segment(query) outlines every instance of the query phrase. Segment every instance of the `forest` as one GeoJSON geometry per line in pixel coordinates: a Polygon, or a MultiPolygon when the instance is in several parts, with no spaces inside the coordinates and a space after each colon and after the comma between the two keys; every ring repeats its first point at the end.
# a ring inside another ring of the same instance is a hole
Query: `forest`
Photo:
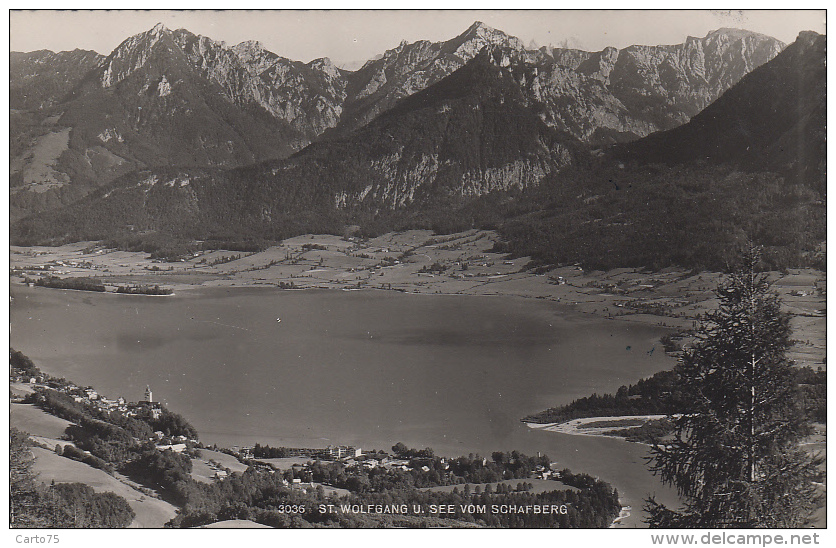
{"type": "Polygon", "coordinates": [[[31,443],[27,434],[11,427],[9,436],[10,482],[10,528],[123,528],[129,526],[135,517],[134,512],[124,498],[113,493],[96,493],[90,486],[80,483],[46,484],[37,481],[37,477],[32,467],[34,460],[31,451],[31,443]]]}
{"type": "MultiPolygon", "coordinates": [[[[106,287],[98,278],[80,277],[62,278],[55,276],[48,276],[37,279],[33,282],[35,286],[63,289],[104,292],[106,287]]],[[[29,282],[32,281],[28,279],[25,281],[29,282]]]]}
{"type": "Polygon", "coordinates": [[[173,290],[171,288],[161,287],[158,285],[128,285],[124,286],[119,286],[115,293],[139,295],[169,295],[173,294],[173,290]]]}
{"type": "MultiPolygon", "coordinates": [[[[620,387],[615,394],[592,395],[574,400],[566,405],[548,409],[522,418],[524,422],[545,423],[558,423],[584,417],[671,414],[687,412],[684,402],[686,401],[677,375],[674,371],[669,370],[657,373],[634,384],[620,387]]],[[[819,368],[815,370],[807,366],[793,369],[797,389],[795,393],[808,419],[817,422],[826,423],[826,370],[819,368]]],[[[642,435],[642,430],[632,430],[618,434],[628,437],[642,435]]],[[[658,429],[659,423],[645,429],[658,429]]]]}

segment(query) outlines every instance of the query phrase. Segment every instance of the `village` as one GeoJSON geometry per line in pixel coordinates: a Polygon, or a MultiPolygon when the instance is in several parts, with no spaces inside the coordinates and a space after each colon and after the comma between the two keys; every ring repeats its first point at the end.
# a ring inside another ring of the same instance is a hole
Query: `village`
{"type": "MultiPolygon", "coordinates": [[[[434,473],[444,483],[457,483],[449,458],[434,456],[431,450],[411,450],[400,444],[392,446],[392,452],[381,450],[367,450],[349,445],[329,445],[324,448],[273,448],[256,444],[252,446],[234,446],[230,448],[207,447],[197,440],[181,434],[171,435],[158,429],[151,438],[137,442],[152,442],[157,451],[184,454],[200,465],[200,470],[192,475],[200,481],[222,481],[234,472],[241,472],[249,467],[281,475],[281,484],[304,494],[321,489],[328,496],[346,496],[350,491],[322,482],[322,466],[336,465],[345,477],[372,474],[401,473],[415,473],[422,476],[434,473]]],[[[36,369],[32,371],[22,369],[10,358],[10,403],[23,403],[30,395],[53,391],[64,395],[93,414],[117,423],[120,417],[158,420],[164,411],[162,404],[154,400],[151,388],[147,385],[141,400],[131,403],[123,397],[109,398],[89,386],[80,386],[63,378],[55,378],[36,369]]],[[[561,472],[551,469],[552,463],[540,461],[523,479],[560,481],[561,472]]],[[[477,466],[487,466],[491,460],[484,457],[477,457],[477,466]]]]}
{"type": "MultiPolygon", "coordinates": [[[[153,419],[159,419],[162,413],[161,403],[153,400],[153,394],[149,386],[145,388],[144,399],[136,402],[129,402],[122,396],[115,399],[108,398],[91,387],[80,387],[75,384],[64,379],[58,379],[42,373],[35,376],[24,375],[10,366],[10,384],[24,385],[34,392],[45,390],[53,390],[70,396],[74,402],[106,414],[117,414],[127,417],[136,417],[142,414],[147,414],[153,419]]],[[[176,452],[181,452],[187,448],[187,443],[197,444],[197,440],[190,439],[183,435],[167,436],[163,431],[154,431],[155,437],[148,440],[158,442],[157,447],[160,450],[170,449],[176,452]]],[[[11,393],[11,403],[25,399],[19,394],[11,393]]]]}

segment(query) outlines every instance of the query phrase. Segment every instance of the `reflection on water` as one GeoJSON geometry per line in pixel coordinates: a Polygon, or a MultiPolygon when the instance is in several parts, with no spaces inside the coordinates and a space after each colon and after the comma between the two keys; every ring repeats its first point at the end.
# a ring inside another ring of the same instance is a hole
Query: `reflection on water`
{"type": "Polygon", "coordinates": [[[532,454],[540,450],[563,465],[609,479],[634,499],[660,487],[646,471],[643,446],[611,440],[532,431],[518,421],[524,415],[594,392],[605,393],[673,364],[662,352],[651,352],[661,332],[650,327],[584,317],[548,302],[513,298],[458,296],[418,296],[387,292],[280,291],[265,289],[200,289],[165,298],[88,293],[17,287],[13,289],[11,345],[34,359],[45,371],[94,386],[108,396],[138,400],[147,384],[161,401],[187,417],[200,430],[202,441],[224,445],[262,443],[290,446],[324,446],[334,442],[387,449],[397,441],[451,455],[518,449],[532,454]]]}

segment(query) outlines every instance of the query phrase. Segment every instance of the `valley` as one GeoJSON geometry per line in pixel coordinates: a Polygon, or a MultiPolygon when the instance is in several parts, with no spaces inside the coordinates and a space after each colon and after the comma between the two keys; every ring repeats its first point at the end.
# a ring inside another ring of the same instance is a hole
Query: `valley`
{"type": "MultiPolygon", "coordinates": [[[[366,62],[334,62],[320,50],[298,61],[271,44],[301,21],[279,11],[258,13],[272,28],[217,36],[190,13],[124,31],[105,50],[80,41],[75,51],[17,51],[10,54],[10,425],[21,482],[12,492],[26,524],[54,524],[126,527],[629,527],[826,526],[826,392],[827,316],[826,35],[792,24],[780,40],[753,30],[697,25],[663,42],[650,24],[634,41],[583,49],[574,36],[543,47],[476,20],[428,38],[385,42],[366,62]],[[327,510],[337,501],[352,509],[444,506],[450,515],[398,516],[327,510]],[[81,496],[91,508],[110,497],[112,511],[79,512],[81,496]],[[563,508],[565,516],[523,515],[532,507],[563,508]],[[286,515],[282,508],[318,503],[307,517],[286,515]],[[662,477],[648,468],[648,454],[664,464],[662,477]],[[486,512],[492,502],[523,511],[486,512]],[[56,522],[56,492],[66,515],[56,522]]],[[[658,18],[729,19],[714,12],[654,12],[658,18]]],[[[554,26],[588,12],[541,12],[554,26]]]]}

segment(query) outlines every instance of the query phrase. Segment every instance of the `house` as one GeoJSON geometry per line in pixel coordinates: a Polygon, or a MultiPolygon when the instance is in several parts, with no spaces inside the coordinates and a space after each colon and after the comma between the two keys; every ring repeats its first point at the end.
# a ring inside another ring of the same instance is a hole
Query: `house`
{"type": "Polygon", "coordinates": [[[333,459],[352,458],[352,457],[356,458],[362,455],[362,451],[361,448],[356,448],[352,446],[328,446],[327,450],[328,452],[328,456],[333,459]]]}
{"type": "Polygon", "coordinates": [[[186,449],[186,445],[181,443],[182,444],[157,445],[157,449],[161,451],[169,450],[169,449],[176,453],[180,453],[186,449]]]}

